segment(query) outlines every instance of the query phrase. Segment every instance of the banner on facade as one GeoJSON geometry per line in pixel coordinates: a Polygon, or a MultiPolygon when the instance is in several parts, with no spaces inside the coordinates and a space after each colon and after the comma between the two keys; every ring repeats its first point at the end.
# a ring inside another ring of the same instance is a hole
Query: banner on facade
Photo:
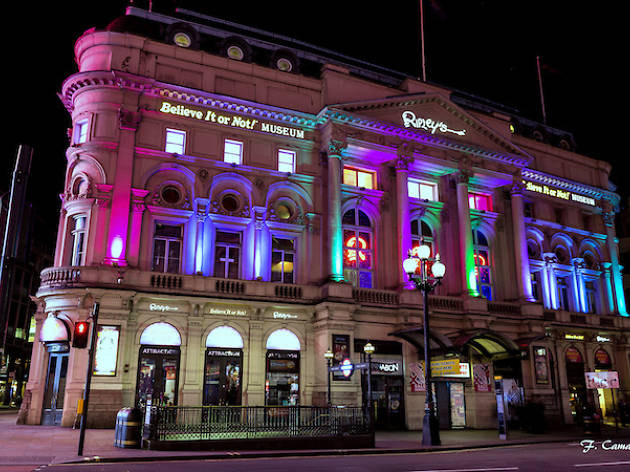
{"type": "Polygon", "coordinates": [[[533,348],[534,354],[535,376],[537,384],[549,384],[549,378],[547,356],[547,349],[544,347],[535,347],[533,348]]]}
{"type": "Polygon", "coordinates": [[[617,371],[606,371],[602,372],[585,372],[585,376],[586,384],[587,389],[595,389],[602,388],[606,389],[611,388],[619,388],[619,380],[617,371]]]}
{"type": "Polygon", "coordinates": [[[431,360],[430,364],[431,368],[431,377],[441,377],[458,376],[460,373],[460,367],[459,358],[451,358],[453,359],[431,360]]]}
{"type": "Polygon", "coordinates": [[[410,384],[412,392],[426,392],[426,386],[424,372],[424,363],[414,362],[410,364],[410,384]]]}
{"type": "MultiPolygon", "coordinates": [[[[333,352],[332,367],[339,366],[342,362],[350,357],[350,335],[334,334],[332,336],[332,350],[333,352]]],[[[343,371],[332,371],[332,379],[335,381],[349,381],[350,377],[343,374],[343,371]]]]}
{"type": "Polygon", "coordinates": [[[474,390],[478,392],[491,392],[490,375],[490,371],[489,364],[473,364],[473,378],[474,390]]]}

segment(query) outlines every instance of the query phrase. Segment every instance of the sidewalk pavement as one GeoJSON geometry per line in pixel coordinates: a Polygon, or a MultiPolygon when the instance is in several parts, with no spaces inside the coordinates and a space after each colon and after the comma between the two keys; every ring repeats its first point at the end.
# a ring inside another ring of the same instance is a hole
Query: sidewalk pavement
{"type": "MultiPolygon", "coordinates": [[[[421,431],[376,431],[375,449],[345,450],[329,450],[321,449],[305,450],[233,451],[154,451],[114,447],[114,429],[86,429],[83,457],[77,455],[78,450],[79,430],[50,426],[15,425],[17,412],[13,410],[0,410],[0,469],[4,466],[35,466],[60,463],[83,462],[149,461],[170,459],[267,457],[309,455],[352,454],[407,452],[427,452],[433,450],[448,450],[552,442],[578,442],[589,437],[579,428],[572,427],[540,434],[533,434],[521,431],[510,431],[507,440],[500,440],[496,430],[444,430],[440,432],[442,445],[429,448],[421,446],[421,431]]],[[[601,436],[602,439],[630,437],[630,429],[604,425],[601,436]]]]}

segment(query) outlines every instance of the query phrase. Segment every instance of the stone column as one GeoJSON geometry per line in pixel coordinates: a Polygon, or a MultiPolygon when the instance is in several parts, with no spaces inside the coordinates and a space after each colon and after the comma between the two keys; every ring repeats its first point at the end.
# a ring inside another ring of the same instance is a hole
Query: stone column
{"type": "Polygon", "coordinates": [[[614,211],[609,203],[606,202],[603,214],[607,237],[606,241],[610,259],[611,267],[610,265],[611,272],[614,303],[616,310],[622,316],[629,316],[627,310],[623,286],[621,271],[622,268],[619,263],[618,246],[618,241],[616,237],[614,225],[614,211]]]}
{"type": "Polygon", "coordinates": [[[468,197],[468,182],[472,173],[468,171],[461,171],[456,174],[457,200],[459,227],[459,244],[462,272],[462,292],[475,297],[479,295],[475,272],[474,249],[472,235],[472,230],[468,197]]]}
{"type": "Polygon", "coordinates": [[[337,139],[330,139],[327,144],[328,166],[328,229],[329,251],[330,264],[329,269],[329,280],[336,282],[340,282],[344,281],[343,270],[343,239],[341,205],[341,198],[342,154],[343,150],[346,146],[346,143],[337,139]]]}
{"type": "Polygon", "coordinates": [[[112,195],[111,211],[106,254],[104,262],[108,264],[127,265],[128,232],[133,172],[133,167],[135,147],[135,133],[140,120],[140,113],[121,109],[119,113],[120,125],[120,134],[114,176],[112,195]]]}
{"type": "Polygon", "coordinates": [[[411,240],[410,217],[409,207],[408,186],[408,166],[411,158],[403,156],[403,150],[400,148],[398,158],[396,162],[396,189],[397,207],[398,247],[399,251],[398,258],[399,285],[404,288],[414,288],[403,268],[402,263],[407,257],[412,247],[411,240]]]}
{"type": "Polygon", "coordinates": [[[266,208],[261,206],[256,206],[253,208],[254,224],[254,279],[261,280],[269,280],[270,268],[270,264],[271,246],[268,235],[269,231],[266,222],[266,208]]]}
{"type": "Polygon", "coordinates": [[[584,265],[584,258],[572,258],[573,269],[573,285],[575,292],[576,297],[575,297],[577,304],[576,311],[585,313],[587,312],[585,292],[585,284],[582,272],[584,265]]]}
{"type": "Polygon", "coordinates": [[[514,234],[514,250],[516,265],[516,273],[519,299],[531,302],[535,302],[532,292],[528,250],[527,243],[526,228],[524,218],[523,188],[521,183],[517,182],[512,187],[511,191],[512,213],[512,219],[514,234]]]}
{"type": "Polygon", "coordinates": [[[131,208],[131,227],[129,231],[129,238],[127,256],[128,263],[132,266],[139,266],[139,255],[141,242],[142,224],[143,214],[146,207],[144,203],[144,199],[149,192],[146,190],[132,189],[133,197],[131,208]]]}
{"type": "Polygon", "coordinates": [[[559,305],[557,297],[558,297],[554,265],[557,261],[557,256],[553,253],[543,253],[542,256],[545,263],[545,275],[546,273],[545,287],[547,295],[545,297],[545,305],[552,309],[557,309],[559,305]]]}
{"type": "Polygon", "coordinates": [[[611,268],[612,264],[608,262],[601,263],[603,279],[603,297],[601,297],[605,299],[602,304],[606,314],[611,314],[615,312],[614,297],[611,274],[611,268]]]}

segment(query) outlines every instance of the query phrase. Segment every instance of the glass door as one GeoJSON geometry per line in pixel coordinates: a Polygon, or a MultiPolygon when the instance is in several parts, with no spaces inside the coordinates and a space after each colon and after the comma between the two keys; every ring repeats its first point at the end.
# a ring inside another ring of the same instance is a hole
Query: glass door
{"type": "Polygon", "coordinates": [[[206,360],[203,405],[241,405],[241,350],[220,350],[214,349],[207,351],[206,360]]]}
{"type": "Polygon", "coordinates": [[[144,407],[149,396],[151,397],[153,405],[177,405],[178,396],[179,352],[179,348],[166,348],[142,347],[140,353],[137,382],[136,397],[136,402],[140,409],[144,407]]]}
{"type": "Polygon", "coordinates": [[[58,354],[51,353],[49,359],[44,398],[42,420],[42,425],[52,425],[57,426],[61,425],[65,394],[65,389],[67,376],[68,358],[68,353],[58,354]]]}

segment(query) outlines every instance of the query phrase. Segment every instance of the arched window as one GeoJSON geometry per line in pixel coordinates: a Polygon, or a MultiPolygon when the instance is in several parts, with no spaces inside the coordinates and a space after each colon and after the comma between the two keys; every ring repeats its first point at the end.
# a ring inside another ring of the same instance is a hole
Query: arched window
{"type": "Polygon", "coordinates": [[[281,328],[271,333],[267,340],[266,345],[266,350],[277,350],[300,351],[301,345],[298,337],[291,331],[285,328],[281,328]]]}
{"type": "Polygon", "coordinates": [[[492,264],[490,249],[488,241],[485,235],[480,230],[473,230],[474,262],[475,260],[475,273],[477,281],[477,285],[480,295],[489,300],[493,299],[491,268],[492,264]]]}
{"type": "Polygon", "coordinates": [[[150,325],[144,330],[140,338],[140,344],[145,345],[179,346],[181,345],[181,337],[177,329],[169,323],[163,322],[158,322],[150,325]]]}
{"type": "Polygon", "coordinates": [[[430,256],[434,257],[437,252],[437,249],[435,245],[435,238],[433,232],[431,228],[424,220],[419,219],[415,219],[411,221],[411,227],[412,249],[413,249],[421,245],[421,241],[423,241],[425,245],[429,246],[431,248],[431,252],[430,256]]]}
{"type": "Polygon", "coordinates": [[[213,329],[208,335],[206,339],[206,347],[213,347],[243,349],[243,340],[239,332],[235,329],[229,326],[219,326],[213,329]]]}
{"type": "Polygon", "coordinates": [[[364,212],[358,209],[350,209],[344,213],[342,221],[343,227],[343,252],[344,278],[354,286],[357,287],[372,288],[373,284],[373,237],[370,220],[364,212]]]}

